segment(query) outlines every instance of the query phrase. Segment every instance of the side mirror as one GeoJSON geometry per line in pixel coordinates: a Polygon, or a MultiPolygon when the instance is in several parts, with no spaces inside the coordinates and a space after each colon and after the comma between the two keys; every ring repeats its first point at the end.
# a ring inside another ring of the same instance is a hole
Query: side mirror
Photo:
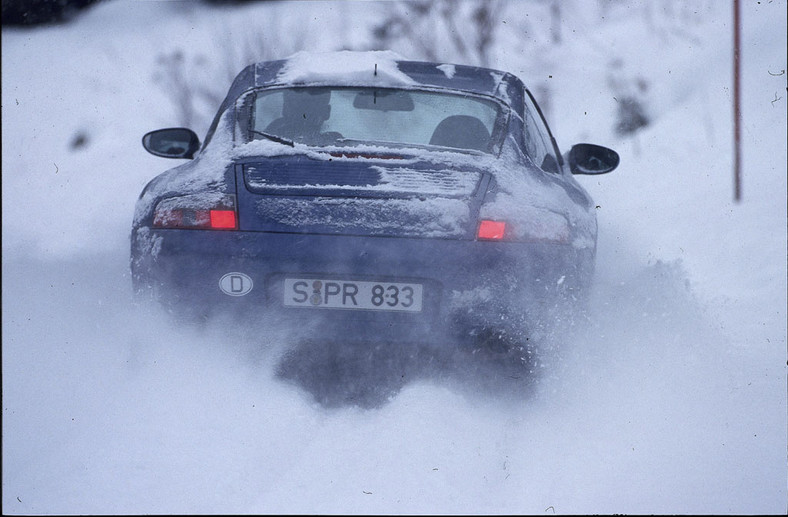
{"type": "Polygon", "coordinates": [[[607,173],[612,171],[619,165],[620,159],[618,153],[608,148],[592,144],[587,144],[583,143],[574,145],[569,152],[567,161],[572,174],[579,174],[590,175],[607,173]]]}
{"type": "Polygon", "coordinates": [[[200,146],[200,142],[197,136],[192,130],[185,128],[170,128],[152,131],[144,135],[142,139],[142,145],[148,152],[156,156],[167,158],[177,158],[192,159],[200,146]]]}

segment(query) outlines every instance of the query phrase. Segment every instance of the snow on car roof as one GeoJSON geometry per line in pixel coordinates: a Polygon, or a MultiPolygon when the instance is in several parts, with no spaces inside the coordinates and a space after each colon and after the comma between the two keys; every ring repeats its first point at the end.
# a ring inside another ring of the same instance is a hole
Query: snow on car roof
{"type": "Polygon", "coordinates": [[[415,81],[398,68],[397,62],[403,60],[402,56],[391,51],[382,51],[362,52],[344,51],[324,53],[314,53],[302,51],[295,54],[286,60],[276,77],[278,82],[293,84],[337,83],[353,85],[362,85],[397,86],[413,84],[415,81]]]}
{"type": "Polygon", "coordinates": [[[357,51],[313,52],[301,51],[286,59],[261,62],[252,65],[254,74],[240,73],[237,81],[245,83],[245,88],[290,84],[311,85],[403,87],[426,86],[433,88],[444,88],[494,96],[508,103],[518,96],[516,92],[522,92],[523,86],[518,78],[506,72],[473,66],[435,62],[411,61],[392,51],[357,51]]]}

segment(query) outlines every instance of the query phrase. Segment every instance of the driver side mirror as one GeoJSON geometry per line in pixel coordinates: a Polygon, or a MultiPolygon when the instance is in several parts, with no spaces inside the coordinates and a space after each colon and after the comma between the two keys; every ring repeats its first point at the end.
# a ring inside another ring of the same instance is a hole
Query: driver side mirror
{"type": "Polygon", "coordinates": [[[587,175],[604,174],[612,171],[619,165],[620,159],[618,153],[608,148],[602,146],[591,144],[581,143],[573,146],[569,152],[567,161],[572,174],[587,175]]]}
{"type": "Polygon", "coordinates": [[[156,156],[167,158],[175,158],[192,159],[200,146],[200,142],[197,136],[192,130],[185,128],[170,128],[152,131],[144,135],[142,139],[142,145],[147,151],[156,156]]]}

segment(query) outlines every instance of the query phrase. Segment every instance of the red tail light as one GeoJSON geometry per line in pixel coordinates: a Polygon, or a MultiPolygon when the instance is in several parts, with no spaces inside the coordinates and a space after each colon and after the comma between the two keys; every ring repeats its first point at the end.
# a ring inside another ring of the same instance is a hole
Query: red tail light
{"type": "Polygon", "coordinates": [[[214,229],[236,229],[236,215],[234,210],[210,210],[210,227],[214,229]]]}
{"type": "Polygon", "coordinates": [[[153,226],[159,228],[179,228],[229,230],[237,229],[237,216],[234,196],[218,194],[216,195],[198,195],[184,196],[165,199],[159,202],[154,211],[153,226]]]}
{"type": "Polygon", "coordinates": [[[504,240],[508,242],[525,242],[555,244],[570,244],[572,233],[567,219],[562,215],[546,210],[534,209],[529,219],[523,218],[514,222],[509,222],[481,219],[477,232],[477,240],[497,241],[504,240]]]}
{"type": "Polygon", "coordinates": [[[477,238],[485,240],[503,240],[506,227],[506,223],[501,221],[483,220],[480,223],[477,233],[477,238]]]}

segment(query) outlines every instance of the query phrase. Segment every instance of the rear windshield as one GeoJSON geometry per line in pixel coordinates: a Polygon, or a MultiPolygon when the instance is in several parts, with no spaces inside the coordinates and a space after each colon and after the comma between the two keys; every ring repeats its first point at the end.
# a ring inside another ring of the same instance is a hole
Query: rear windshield
{"type": "Polygon", "coordinates": [[[297,142],[315,146],[349,146],[361,144],[435,146],[471,151],[493,152],[497,149],[504,113],[503,105],[484,97],[451,93],[395,89],[304,87],[257,90],[248,109],[248,140],[276,137],[287,142],[297,142]]]}

